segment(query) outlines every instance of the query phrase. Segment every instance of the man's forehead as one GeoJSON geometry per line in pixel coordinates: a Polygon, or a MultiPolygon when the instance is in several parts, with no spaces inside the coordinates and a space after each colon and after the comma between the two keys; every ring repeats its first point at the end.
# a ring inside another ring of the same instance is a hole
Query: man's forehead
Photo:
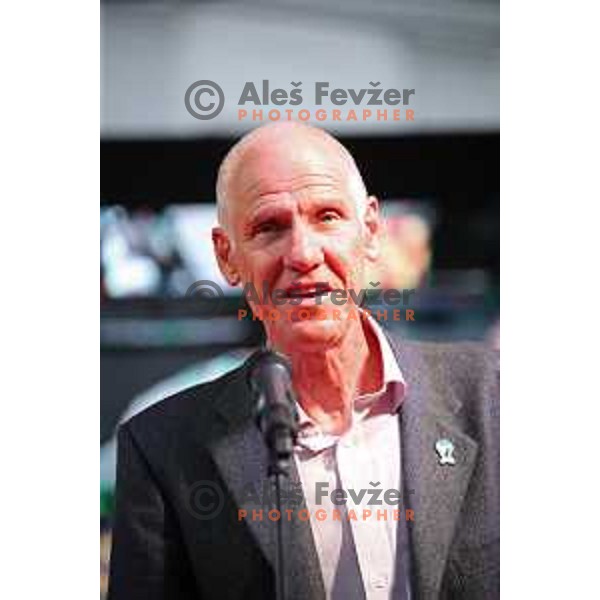
{"type": "Polygon", "coordinates": [[[304,142],[296,145],[288,144],[274,144],[251,147],[241,156],[229,182],[230,188],[234,192],[233,197],[248,200],[269,194],[300,191],[309,188],[324,189],[346,188],[350,174],[339,153],[332,148],[319,143],[308,143],[304,142]]]}

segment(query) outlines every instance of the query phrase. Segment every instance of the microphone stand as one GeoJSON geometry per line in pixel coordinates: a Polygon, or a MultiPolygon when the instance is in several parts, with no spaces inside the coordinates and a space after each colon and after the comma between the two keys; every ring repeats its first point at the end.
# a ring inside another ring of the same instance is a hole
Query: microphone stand
{"type": "Polygon", "coordinates": [[[295,409],[291,395],[288,391],[286,400],[275,406],[272,412],[271,426],[267,436],[270,441],[268,445],[269,451],[269,467],[268,474],[271,481],[271,485],[275,487],[275,507],[280,517],[276,523],[276,600],[284,600],[288,599],[288,574],[286,566],[286,552],[284,516],[282,500],[282,492],[287,484],[289,491],[290,473],[291,463],[296,435],[295,409]]]}
{"type": "Polygon", "coordinates": [[[282,504],[282,490],[286,480],[289,482],[289,473],[285,473],[281,470],[271,469],[269,475],[273,485],[274,482],[276,493],[276,510],[278,510],[280,517],[276,523],[276,561],[275,565],[276,577],[276,600],[286,600],[288,593],[288,586],[285,556],[284,523],[282,504]]]}
{"type": "Polygon", "coordinates": [[[264,435],[268,451],[268,473],[271,489],[275,487],[275,508],[280,516],[276,523],[276,553],[275,558],[276,600],[284,600],[288,599],[288,577],[286,561],[286,550],[284,519],[282,501],[282,492],[287,481],[289,491],[290,470],[297,433],[297,416],[291,384],[289,365],[285,359],[273,353],[267,353],[255,373],[255,389],[258,393],[258,407],[257,414],[259,427],[264,435]]]}

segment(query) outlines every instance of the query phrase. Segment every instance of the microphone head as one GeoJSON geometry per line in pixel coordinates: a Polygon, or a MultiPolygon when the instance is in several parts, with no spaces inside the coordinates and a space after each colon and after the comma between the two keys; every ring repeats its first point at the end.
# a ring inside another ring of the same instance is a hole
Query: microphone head
{"type": "Polygon", "coordinates": [[[291,362],[283,355],[271,350],[262,350],[256,356],[253,361],[253,365],[249,373],[249,379],[252,389],[256,392],[258,387],[271,376],[274,375],[281,379],[291,386],[291,362]]]}
{"type": "Polygon", "coordinates": [[[289,458],[296,440],[298,417],[291,379],[291,365],[287,358],[278,353],[271,351],[263,351],[257,357],[249,375],[250,384],[256,399],[256,422],[265,437],[266,444],[280,459],[289,458]]]}

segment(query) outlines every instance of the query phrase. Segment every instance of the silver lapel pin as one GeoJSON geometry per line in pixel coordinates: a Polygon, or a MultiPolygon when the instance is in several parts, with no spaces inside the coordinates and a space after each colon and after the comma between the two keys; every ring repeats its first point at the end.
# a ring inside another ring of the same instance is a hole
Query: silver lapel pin
{"type": "Polygon", "coordinates": [[[455,459],[453,455],[454,449],[454,444],[450,440],[446,438],[438,439],[435,445],[435,449],[439,456],[439,465],[455,465],[456,463],[455,459]]]}

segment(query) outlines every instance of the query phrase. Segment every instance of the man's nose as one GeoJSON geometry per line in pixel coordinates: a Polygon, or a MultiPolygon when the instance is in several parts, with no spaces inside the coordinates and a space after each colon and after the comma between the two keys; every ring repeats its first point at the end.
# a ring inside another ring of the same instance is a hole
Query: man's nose
{"type": "Polygon", "coordinates": [[[294,224],[291,230],[290,246],[285,256],[284,261],[285,266],[300,273],[305,273],[310,271],[319,266],[323,260],[323,252],[317,235],[310,231],[310,228],[302,224],[294,224]]]}

